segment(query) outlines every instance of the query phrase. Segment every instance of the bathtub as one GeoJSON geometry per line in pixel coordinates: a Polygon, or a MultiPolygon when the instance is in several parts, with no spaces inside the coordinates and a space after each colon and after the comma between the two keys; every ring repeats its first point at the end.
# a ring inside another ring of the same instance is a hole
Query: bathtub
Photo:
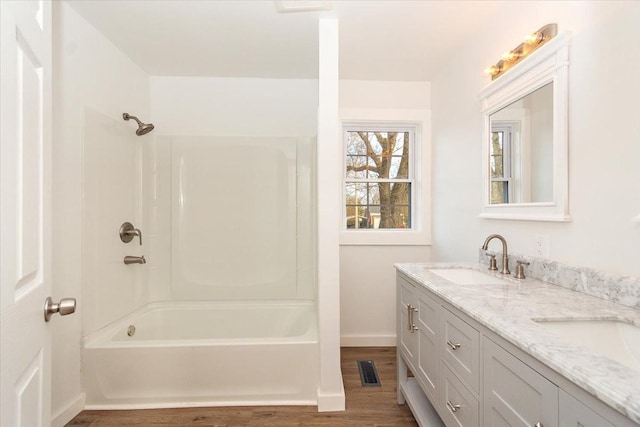
{"type": "Polygon", "coordinates": [[[217,301],[213,302],[157,302],[149,304],[83,339],[83,379],[86,390],[86,409],[132,409],[203,406],[312,405],[317,405],[317,386],[319,373],[317,327],[317,318],[314,303],[305,301],[283,302],[251,302],[217,301]]]}

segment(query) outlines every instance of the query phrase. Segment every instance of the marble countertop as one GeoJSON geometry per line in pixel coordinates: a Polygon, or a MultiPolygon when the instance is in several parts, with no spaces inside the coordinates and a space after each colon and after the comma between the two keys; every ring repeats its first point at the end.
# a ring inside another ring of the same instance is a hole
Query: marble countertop
{"type": "Polygon", "coordinates": [[[396,269],[424,286],[438,296],[571,381],[637,423],[640,423],[640,370],[635,370],[585,348],[569,343],[530,319],[543,320],[565,319],[586,320],[619,320],[640,326],[640,311],[578,292],[530,278],[521,280],[488,271],[486,267],[479,264],[445,263],[395,264],[396,269]],[[473,268],[508,281],[507,285],[458,285],[428,271],[430,268],[473,268]]]}

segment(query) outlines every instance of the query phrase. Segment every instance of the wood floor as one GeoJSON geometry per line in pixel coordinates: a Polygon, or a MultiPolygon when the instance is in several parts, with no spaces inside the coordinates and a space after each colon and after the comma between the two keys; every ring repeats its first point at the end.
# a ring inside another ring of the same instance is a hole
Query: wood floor
{"type": "Polygon", "coordinates": [[[77,415],[67,426],[146,426],[161,427],[190,425],[223,427],[248,426],[286,427],[299,426],[314,426],[335,427],[348,426],[405,427],[417,425],[407,405],[399,406],[396,402],[396,355],[395,348],[343,348],[341,353],[343,378],[346,396],[346,412],[318,413],[316,407],[301,406],[269,407],[186,408],[176,409],[113,411],[84,411],[77,415]],[[362,387],[356,362],[358,360],[374,360],[382,385],[381,387],[362,387]]]}

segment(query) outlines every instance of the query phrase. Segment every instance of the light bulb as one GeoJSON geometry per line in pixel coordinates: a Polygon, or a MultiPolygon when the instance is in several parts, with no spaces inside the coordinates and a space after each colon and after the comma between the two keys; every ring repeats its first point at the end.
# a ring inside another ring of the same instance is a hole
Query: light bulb
{"type": "Polygon", "coordinates": [[[494,76],[500,73],[501,69],[502,68],[496,65],[493,65],[484,70],[486,74],[488,74],[493,77],[494,76]]]}
{"type": "Polygon", "coordinates": [[[520,57],[520,54],[512,50],[511,51],[503,53],[501,57],[504,61],[511,62],[515,61],[516,60],[520,57]]]}
{"type": "Polygon", "coordinates": [[[533,46],[539,44],[543,41],[544,35],[540,32],[535,32],[525,36],[524,41],[527,45],[533,46]]]}

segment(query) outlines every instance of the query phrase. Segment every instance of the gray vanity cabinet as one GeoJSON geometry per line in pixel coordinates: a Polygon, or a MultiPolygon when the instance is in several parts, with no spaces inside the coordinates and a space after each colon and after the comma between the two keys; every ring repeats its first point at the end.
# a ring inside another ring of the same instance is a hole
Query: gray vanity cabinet
{"type": "Polygon", "coordinates": [[[398,404],[408,403],[420,426],[430,426],[471,427],[636,427],[640,426],[578,387],[539,361],[524,352],[454,306],[428,288],[398,273],[397,281],[398,312],[397,316],[398,380],[398,404]],[[414,377],[407,374],[409,369],[414,377]]]}
{"type": "Polygon", "coordinates": [[[398,380],[397,401],[401,404],[407,402],[420,426],[438,427],[443,425],[441,419],[431,403],[436,401],[439,395],[439,362],[438,338],[441,334],[440,317],[441,306],[424,291],[419,291],[416,285],[398,275],[397,298],[398,305],[397,326],[397,358],[398,380]],[[415,376],[409,378],[407,369],[415,376]]]}
{"type": "Polygon", "coordinates": [[[559,427],[615,427],[614,424],[607,421],[584,404],[562,390],[560,390],[559,398],[560,406],[560,410],[559,414],[560,418],[559,423],[559,427]]]}
{"type": "Polygon", "coordinates": [[[546,426],[558,426],[558,387],[491,340],[485,337],[483,341],[484,399],[484,426],[511,426],[515,427],[546,426]]]}

